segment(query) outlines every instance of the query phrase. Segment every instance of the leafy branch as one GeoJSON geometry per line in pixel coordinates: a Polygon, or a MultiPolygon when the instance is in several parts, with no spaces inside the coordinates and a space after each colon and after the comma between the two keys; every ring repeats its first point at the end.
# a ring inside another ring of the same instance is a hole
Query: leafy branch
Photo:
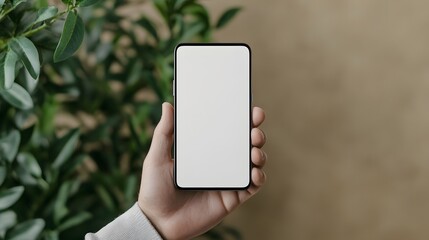
{"type": "MultiPolygon", "coordinates": [[[[139,3],[121,0],[62,0],[64,6],[48,6],[48,0],[0,0],[0,116],[0,215],[0,239],[81,239],[86,232],[95,231],[132,205],[136,199],[143,158],[149,148],[154,125],[160,118],[160,106],[163,101],[172,101],[171,86],[173,75],[173,49],[179,42],[194,41],[210,41],[213,32],[225,26],[239,12],[240,8],[230,8],[213,21],[209,11],[198,0],[152,0],[153,7],[161,17],[162,22],[154,21],[150,16],[139,16],[135,19],[120,13],[119,9],[139,3]],[[80,47],[80,54],[75,54],[80,47]]],[[[221,226],[206,235],[214,239],[229,235],[239,240],[239,233],[227,227],[221,226]]]]}

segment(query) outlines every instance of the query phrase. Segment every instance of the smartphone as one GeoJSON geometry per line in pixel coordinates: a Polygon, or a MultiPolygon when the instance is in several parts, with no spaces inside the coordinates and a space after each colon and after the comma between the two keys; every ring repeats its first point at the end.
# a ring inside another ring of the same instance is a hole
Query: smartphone
{"type": "Polygon", "coordinates": [[[251,137],[250,133],[252,124],[251,119],[251,51],[248,45],[239,43],[227,44],[194,44],[189,43],[178,45],[175,49],[173,92],[174,101],[174,179],[176,187],[180,189],[211,190],[235,190],[248,188],[251,181],[251,137]]]}

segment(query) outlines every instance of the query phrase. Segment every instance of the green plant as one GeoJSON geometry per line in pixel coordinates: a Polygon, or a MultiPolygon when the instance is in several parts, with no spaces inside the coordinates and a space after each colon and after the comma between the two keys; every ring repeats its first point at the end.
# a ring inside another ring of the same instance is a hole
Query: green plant
{"type": "MultiPolygon", "coordinates": [[[[240,9],[236,8],[229,9],[213,24],[207,9],[195,0],[152,0],[162,22],[156,22],[144,14],[133,18],[120,12],[142,4],[134,1],[114,0],[107,1],[87,0],[62,0],[63,4],[49,5],[47,0],[28,1],[20,0],[0,0],[0,221],[0,239],[82,239],[84,233],[97,230],[133,204],[136,200],[142,163],[149,146],[153,127],[160,117],[160,106],[163,101],[171,101],[171,83],[173,76],[173,49],[178,43],[188,41],[211,41],[211,32],[226,25],[240,9]]],[[[210,231],[207,236],[219,239],[225,235],[240,236],[235,230],[225,226],[210,231]]]]}

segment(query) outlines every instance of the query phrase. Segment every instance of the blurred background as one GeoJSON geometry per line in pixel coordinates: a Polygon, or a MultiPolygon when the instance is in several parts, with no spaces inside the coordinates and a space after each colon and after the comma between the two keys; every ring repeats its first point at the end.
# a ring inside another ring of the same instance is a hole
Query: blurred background
{"type": "Polygon", "coordinates": [[[177,43],[187,41],[246,42],[252,47],[254,103],[265,109],[267,117],[262,128],[269,137],[265,149],[269,157],[266,171],[268,179],[260,193],[231,214],[222,224],[206,234],[204,239],[258,239],[325,240],[380,240],[427,239],[429,222],[429,72],[429,29],[428,2],[421,0],[336,0],[314,1],[292,0],[201,0],[104,0],[34,0],[30,1],[0,1],[0,67],[16,73],[5,80],[4,73],[0,75],[0,239],[81,239],[85,233],[99,229],[135,203],[143,159],[150,144],[153,128],[160,118],[160,106],[163,101],[172,101],[173,49],[177,43]],[[14,56],[22,50],[28,54],[14,56]],[[59,39],[65,34],[71,37],[59,39]]]}
{"type": "Polygon", "coordinates": [[[316,239],[320,240],[361,239],[427,239],[429,222],[429,126],[429,47],[429,18],[427,14],[428,1],[414,0],[410,1],[368,0],[355,1],[332,0],[320,1],[284,0],[224,0],[206,2],[210,9],[215,12],[232,5],[243,6],[243,10],[229,26],[215,35],[216,42],[248,42],[253,50],[253,84],[255,104],[261,106],[266,110],[267,118],[263,127],[269,139],[265,147],[269,160],[266,170],[268,176],[266,185],[257,196],[227,218],[227,223],[237,226],[246,239],[316,239]]]}

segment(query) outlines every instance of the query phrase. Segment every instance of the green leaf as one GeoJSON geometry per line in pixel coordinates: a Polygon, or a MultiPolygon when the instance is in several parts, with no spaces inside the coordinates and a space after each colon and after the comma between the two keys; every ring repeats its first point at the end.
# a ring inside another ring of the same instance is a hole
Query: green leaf
{"type": "Polygon", "coordinates": [[[17,221],[17,217],[16,213],[10,210],[3,212],[0,213],[0,236],[4,235],[4,231],[10,228],[15,225],[17,221]]]}
{"type": "Polygon", "coordinates": [[[127,179],[124,188],[124,195],[129,204],[132,204],[134,201],[135,203],[135,195],[137,192],[138,185],[137,176],[135,175],[129,175],[127,179]]]}
{"type": "Polygon", "coordinates": [[[59,240],[59,232],[55,230],[51,230],[49,231],[45,231],[43,237],[44,235],[44,240],[59,240]]]}
{"type": "MultiPolygon", "coordinates": [[[[36,123],[32,125],[31,126],[24,129],[23,127],[20,127],[21,135],[21,143],[24,147],[30,141],[32,137],[34,132],[37,132],[35,131],[36,127],[36,123]]],[[[33,145],[35,147],[39,145],[33,145]]],[[[34,115],[30,115],[33,117],[34,117],[34,115]]],[[[16,119],[15,122],[17,122],[16,119]]],[[[18,123],[17,125],[19,126],[18,123]]],[[[38,131],[37,134],[39,133],[38,131]]]]}
{"type": "Polygon", "coordinates": [[[36,177],[40,177],[42,173],[41,169],[37,161],[34,156],[28,153],[19,153],[17,157],[17,161],[20,165],[25,166],[28,172],[32,175],[36,177]]]}
{"type": "Polygon", "coordinates": [[[99,2],[101,1],[99,0],[83,0],[83,1],[79,3],[79,7],[85,7],[93,5],[98,3],[99,2]]]}
{"type": "Polygon", "coordinates": [[[19,224],[15,227],[9,232],[7,233],[6,238],[6,239],[13,240],[34,240],[38,239],[39,234],[41,233],[45,225],[45,223],[43,219],[32,219],[34,220],[29,220],[19,224]]]}
{"type": "Polygon", "coordinates": [[[55,184],[58,182],[56,182],[58,178],[59,172],[57,169],[49,168],[44,169],[44,173],[46,180],[49,184],[55,184]]]}
{"type": "Polygon", "coordinates": [[[54,153],[55,159],[52,165],[53,169],[59,169],[69,158],[72,154],[74,150],[79,139],[79,129],[75,128],[70,131],[56,142],[53,149],[54,153]]]}
{"type": "Polygon", "coordinates": [[[22,186],[17,186],[0,192],[0,210],[6,209],[16,203],[23,193],[24,191],[24,187],[22,186]]]}
{"type": "Polygon", "coordinates": [[[31,97],[29,93],[22,87],[16,83],[13,83],[12,87],[10,89],[6,90],[2,90],[0,91],[0,95],[9,103],[13,106],[20,109],[24,110],[28,110],[33,108],[33,102],[31,97]]]}
{"type": "Polygon", "coordinates": [[[136,116],[128,116],[128,122],[131,133],[137,144],[139,148],[142,148],[142,142],[139,136],[139,125],[136,116]]]}
{"type": "Polygon", "coordinates": [[[166,21],[168,21],[168,7],[166,1],[167,0],[153,0],[153,2],[158,11],[164,19],[166,21]]]}
{"type": "Polygon", "coordinates": [[[209,20],[210,22],[209,15],[209,14],[206,8],[202,5],[198,3],[194,3],[187,6],[187,7],[183,9],[183,13],[192,15],[196,17],[205,23],[209,26],[209,20]]]}
{"type": "Polygon", "coordinates": [[[22,3],[27,2],[27,0],[14,0],[12,1],[13,3],[14,8],[15,7],[21,4],[22,3]]]}
{"type": "Polygon", "coordinates": [[[54,207],[54,222],[58,225],[61,220],[61,219],[65,217],[69,212],[69,211],[66,206],[67,199],[68,199],[71,186],[71,182],[67,181],[62,184],[58,193],[57,199],[55,200],[54,207]]]}
{"type": "Polygon", "coordinates": [[[46,0],[37,0],[36,2],[36,6],[38,9],[43,8],[48,6],[48,1],[46,0]]]}
{"type": "Polygon", "coordinates": [[[182,8],[188,6],[186,5],[194,4],[195,2],[195,0],[176,0],[174,4],[174,7],[176,11],[180,11],[182,8]]]}
{"type": "Polygon", "coordinates": [[[86,212],[81,212],[74,215],[70,218],[64,221],[57,229],[59,231],[63,231],[70,228],[78,225],[86,221],[91,218],[92,215],[90,213],[86,212]]]}
{"type": "Polygon", "coordinates": [[[75,172],[76,168],[81,165],[83,161],[87,158],[87,155],[81,154],[80,154],[67,162],[64,166],[65,171],[64,171],[63,175],[66,176],[75,172]]]}
{"type": "Polygon", "coordinates": [[[136,83],[141,80],[141,75],[142,73],[141,68],[143,65],[142,61],[139,59],[135,60],[137,61],[131,62],[130,60],[129,66],[127,69],[128,75],[127,73],[128,77],[126,81],[127,85],[132,86],[136,83]]]}
{"type": "Polygon", "coordinates": [[[30,93],[32,93],[36,87],[38,83],[38,79],[36,79],[32,78],[32,77],[26,69],[24,71],[24,80],[26,80],[22,83],[24,88],[30,93]]]}
{"type": "MultiPolygon", "coordinates": [[[[12,1],[12,7],[8,9],[7,8],[7,12],[11,12],[12,11],[19,5],[24,2],[26,2],[26,0],[16,0],[12,1]]],[[[0,1],[2,4],[0,4],[0,11],[2,7],[3,4],[4,6],[5,1],[4,0],[0,0],[0,1]]],[[[0,15],[0,21],[3,20],[3,19],[5,15],[1,14],[0,15]]]]}
{"type": "Polygon", "coordinates": [[[47,20],[50,19],[55,16],[58,12],[58,8],[54,6],[48,6],[48,7],[41,9],[38,12],[38,16],[34,22],[33,25],[47,20]]]}
{"type": "Polygon", "coordinates": [[[15,76],[16,64],[18,60],[18,56],[9,48],[6,54],[0,61],[0,89],[10,89],[15,79],[15,76]]]}
{"type": "Polygon", "coordinates": [[[10,162],[12,162],[17,154],[21,139],[20,132],[16,130],[12,130],[6,137],[0,139],[0,160],[6,159],[10,162]]]}
{"type": "Polygon", "coordinates": [[[42,173],[41,169],[37,161],[34,156],[28,153],[19,153],[17,157],[17,161],[19,164],[19,168],[18,166],[17,173],[19,178],[24,184],[33,185],[39,184],[38,183],[38,178],[40,178],[42,173]]]}
{"type": "Polygon", "coordinates": [[[74,188],[76,184],[76,181],[67,181],[62,183],[60,188],[54,204],[54,220],[55,224],[59,224],[60,222],[69,212],[68,208],[66,207],[66,203],[69,196],[73,194],[74,188]]]}
{"type": "Polygon", "coordinates": [[[65,22],[63,31],[61,37],[54,53],[54,62],[59,62],[64,60],[68,58],[74,54],[80,46],[83,40],[84,34],[84,25],[81,18],[74,12],[70,11],[67,16],[65,22]]]}
{"type": "Polygon", "coordinates": [[[59,107],[58,103],[55,99],[53,95],[48,95],[45,99],[42,106],[41,107],[41,112],[39,115],[38,124],[42,133],[45,134],[49,135],[50,133],[54,131],[54,128],[52,127],[54,123],[54,119],[59,107]]]}
{"type": "Polygon", "coordinates": [[[188,41],[204,30],[206,25],[204,23],[196,21],[188,26],[183,36],[182,35],[179,41],[181,42],[185,42],[188,41]]]}
{"type": "Polygon", "coordinates": [[[6,169],[6,167],[4,166],[0,166],[0,186],[2,185],[5,179],[7,174],[6,169]]]}
{"type": "Polygon", "coordinates": [[[95,54],[96,55],[97,63],[101,63],[112,53],[113,45],[111,42],[102,42],[97,46],[95,54]]]}
{"type": "Polygon", "coordinates": [[[21,37],[17,38],[13,38],[10,42],[9,45],[12,50],[16,53],[19,59],[23,64],[33,78],[36,79],[38,78],[40,71],[40,66],[39,55],[37,50],[33,43],[27,38],[25,37],[21,37]]]}
{"type": "Polygon", "coordinates": [[[111,196],[105,188],[101,185],[97,185],[95,188],[96,191],[99,197],[107,209],[113,211],[115,208],[115,204],[111,196]]]}
{"type": "Polygon", "coordinates": [[[29,112],[30,111],[17,111],[14,116],[14,122],[19,129],[21,130],[27,127],[30,119],[35,116],[34,114],[29,112]]]}
{"type": "Polygon", "coordinates": [[[159,41],[159,37],[156,29],[154,25],[148,18],[144,17],[142,18],[136,22],[144,28],[158,41],[159,41]]]}
{"type": "Polygon", "coordinates": [[[234,7],[234,8],[229,9],[222,14],[218,21],[216,25],[216,29],[217,27],[218,29],[224,27],[228,22],[232,20],[235,15],[242,9],[238,7],[234,7]]]}
{"type": "Polygon", "coordinates": [[[105,122],[101,123],[95,128],[83,135],[83,141],[86,142],[97,142],[109,140],[110,136],[110,133],[115,126],[120,123],[119,122],[120,120],[119,116],[113,116],[109,118],[105,122]]]}

